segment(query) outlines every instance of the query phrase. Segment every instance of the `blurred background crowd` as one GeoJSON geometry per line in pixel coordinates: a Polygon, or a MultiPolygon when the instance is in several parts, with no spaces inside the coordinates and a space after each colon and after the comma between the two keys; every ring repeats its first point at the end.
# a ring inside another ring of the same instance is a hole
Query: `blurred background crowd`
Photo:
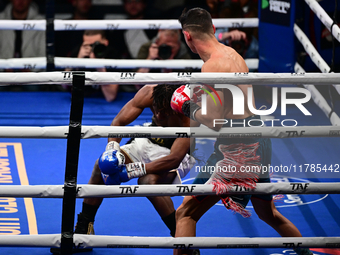
{"type": "MultiPolygon", "coordinates": [[[[78,30],[56,31],[54,37],[54,51],[56,57],[91,58],[120,59],[199,59],[198,55],[191,52],[185,43],[181,30],[129,29],[127,30],[78,30]]],[[[148,19],[177,19],[185,8],[200,7],[208,10],[213,18],[258,18],[258,0],[55,0],[55,19],[74,20],[99,20],[104,19],[108,20],[121,19],[137,20],[148,19]]],[[[46,38],[45,31],[11,30],[0,30],[0,59],[39,57],[46,57],[46,38]]],[[[252,58],[259,59],[258,28],[239,28],[217,28],[215,36],[221,43],[231,46],[242,56],[246,59],[252,58]]],[[[45,19],[46,7],[46,0],[0,0],[0,20],[20,20],[45,19]]],[[[86,96],[102,96],[109,102],[114,101],[120,91],[136,92],[141,86],[119,86],[115,84],[110,85],[86,87],[86,96]]],[[[312,12],[306,7],[305,25],[309,31],[313,44],[317,45],[321,37],[321,45],[317,48],[321,49],[326,42],[329,50],[332,46],[332,39],[328,30],[322,27],[318,29],[314,20],[312,12]],[[321,31],[320,37],[316,31],[321,31]]],[[[0,90],[45,90],[68,91],[69,87],[55,86],[4,86],[0,90]]],[[[98,68],[100,69],[87,69],[86,71],[108,72],[112,71],[153,72],[175,72],[179,70],[162,68],[158,69],[141,68],[132,70],[98,68]]],[[[0,69],[0,72],[43,71],[45,70],[19,69],[0,69]]],[[[303,62],[307,55],[303,52],[296,57],[303,62]]],[[[196,69],[180,70],[183,71],[201,71],[196,69]]],[[[330,0],[322,0],[322,4],[330,0]]],[[[253,73],[258,70],[249,70],[253,73]]],[[[336,47],[340,44],[336,42],[336,47]]]]}
{"type": "MultiPolygon", "coordinates": [[[[144,30],[132,29],[128,30],[91,30],[55,31],[55,57],[125,59],[199,59],[198,55],[192,53],[185,44],[180,30],[144,30]]],[[[213,18],[234,18],[257,17],[257,0],[173,0],[169,1],[155,0],[55,0],[55,19],[74,20],[127,19],[133,20],[148,19],[177,19],[185,8],[201,7],[209,11],[213,18]]],[[[46,39],[44,31],[0,30],[0,59],[38,57],[46,56],[46,39]]],[[[216,31],[216,38],[222,42],[233,47],[245,58],[258,58],[257,28],[232,29],[224,28],[216,31]]],[[[0,19],[16,20],[35,19],[45,19],[46,0],[0,0],[0,19]]],[[[123,86],[113,85],[87,88],[87,95],[103,95],[108,102],[115,100],[119,91],[137,91],[140,87],[123,86]]],[[[18,86],[9,86],[1,89],[10,90],[35,89],[42,90],[46,89],[69,90],[65,87],[37,86],[22,87],[18,86]]],[[[173,72],[178,71],[171,69],[156,69],[140,68],[135,72],[173,72]]],[[[103,68],[86,71],[118,71],[103,68]]],[[[21,70],[5,69],[1,71],[23,71],[21,70]]]]}

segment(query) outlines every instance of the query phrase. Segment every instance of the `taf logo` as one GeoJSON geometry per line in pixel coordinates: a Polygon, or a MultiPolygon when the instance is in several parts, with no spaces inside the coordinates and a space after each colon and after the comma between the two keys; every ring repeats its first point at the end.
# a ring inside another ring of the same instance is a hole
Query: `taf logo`
{"type": "Polygon", "coordinates": [[[135,77],[136,73],[124,72],[122,72],[120,76],[120,79],[135,79],[135,77]]]}
{"type": "Polygon", "coordinates": [[[192,72],[178,72],[177,77],[180,78],[190,78],[192,76],[192,72]]]}

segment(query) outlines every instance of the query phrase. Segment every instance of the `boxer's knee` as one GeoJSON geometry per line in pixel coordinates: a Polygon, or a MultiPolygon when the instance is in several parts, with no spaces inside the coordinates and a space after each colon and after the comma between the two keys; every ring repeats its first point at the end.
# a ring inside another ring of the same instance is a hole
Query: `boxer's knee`
{"type": "Polygon", "coordinates": [[[144,176],[143,176],[138,179],[138,184],[141,185],[152,185],[159,184],[160,182],[160,176],[152,174],[148,174],[144,176]]]}

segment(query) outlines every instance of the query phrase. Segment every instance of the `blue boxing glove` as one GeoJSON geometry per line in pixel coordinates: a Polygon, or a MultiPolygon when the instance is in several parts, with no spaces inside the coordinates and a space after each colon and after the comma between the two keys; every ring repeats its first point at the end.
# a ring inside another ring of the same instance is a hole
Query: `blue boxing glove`
{"type": "Polygon", "coordinates": [[[121,170],[118,172],[111,174],[106,174],[102,172],[101,171],[102,178],[106,186],[107,185],[120,185],[122,181],[123,182],[126,182],[133,178],[137,178],[146,175],[145,166],[146,165],[140,162],[135,162],[137,163],[132,163],[125,165],[125,164],[121,166],[121,170]]]}
{"type": "Polygon", "coordinates": [[[122,167],[125,161],[125,157],[124,156],[121,152],[114,149],[110,149],[104,152],[103,152],[99,158],[98,163],[100,169],[103,174],[111,175],[112,174],[119,173],[122,169],[122,167]]]}
{"type": "Polygon", "coordinates": [[[104,181],[105,185],[120,185],[121,183],[121,181],[119,173],[109,175],[107,174],[101,173],[103,181],[104,181]]]}
{"type": "Polygon", "coordinates": [[[110,185],[118,185],[122,182],[126,182],[133,178],[137,178],[146,175],[145,164],[140,162],[132,163],[128,164],[124,164],[125,158],[123,154],[116,150],[112,149],[104,152],[100,157],[98,161],[98,164],[102,174],[105,184],[110,185]]]}
{"type": "Polygon", "coordinates": [[[102,178],[105,184],[108,185],[120,185],[122,181],[123,182],[126,182],[133,178],[137,178],[146,174],[145,167],[144,163],[138,162],[136,163],[132,163],[125,165],[121,165],[122,169],[120,171],[113,174],[106,174],[102,172],[101,171],[102,178]]]}

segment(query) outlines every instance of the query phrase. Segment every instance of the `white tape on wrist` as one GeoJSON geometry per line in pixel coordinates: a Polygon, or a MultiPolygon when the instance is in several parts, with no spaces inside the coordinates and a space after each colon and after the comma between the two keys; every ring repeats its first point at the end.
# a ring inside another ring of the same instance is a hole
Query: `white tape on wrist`
{"type": "Polygon", "coordinates": [[[118,142],[112,141],[110,142],[106,145],[106,147],[105,151],[113,149],[119,151],[120,151],[120,146],[118,142]]]}
{"type": "Polygon", "coordinates": [[[126,165],[127,173],[129,179],[136,178],[146,175],[145,164],[140,162],[135,162],[137,163],[131,163],[126,165]]]}

